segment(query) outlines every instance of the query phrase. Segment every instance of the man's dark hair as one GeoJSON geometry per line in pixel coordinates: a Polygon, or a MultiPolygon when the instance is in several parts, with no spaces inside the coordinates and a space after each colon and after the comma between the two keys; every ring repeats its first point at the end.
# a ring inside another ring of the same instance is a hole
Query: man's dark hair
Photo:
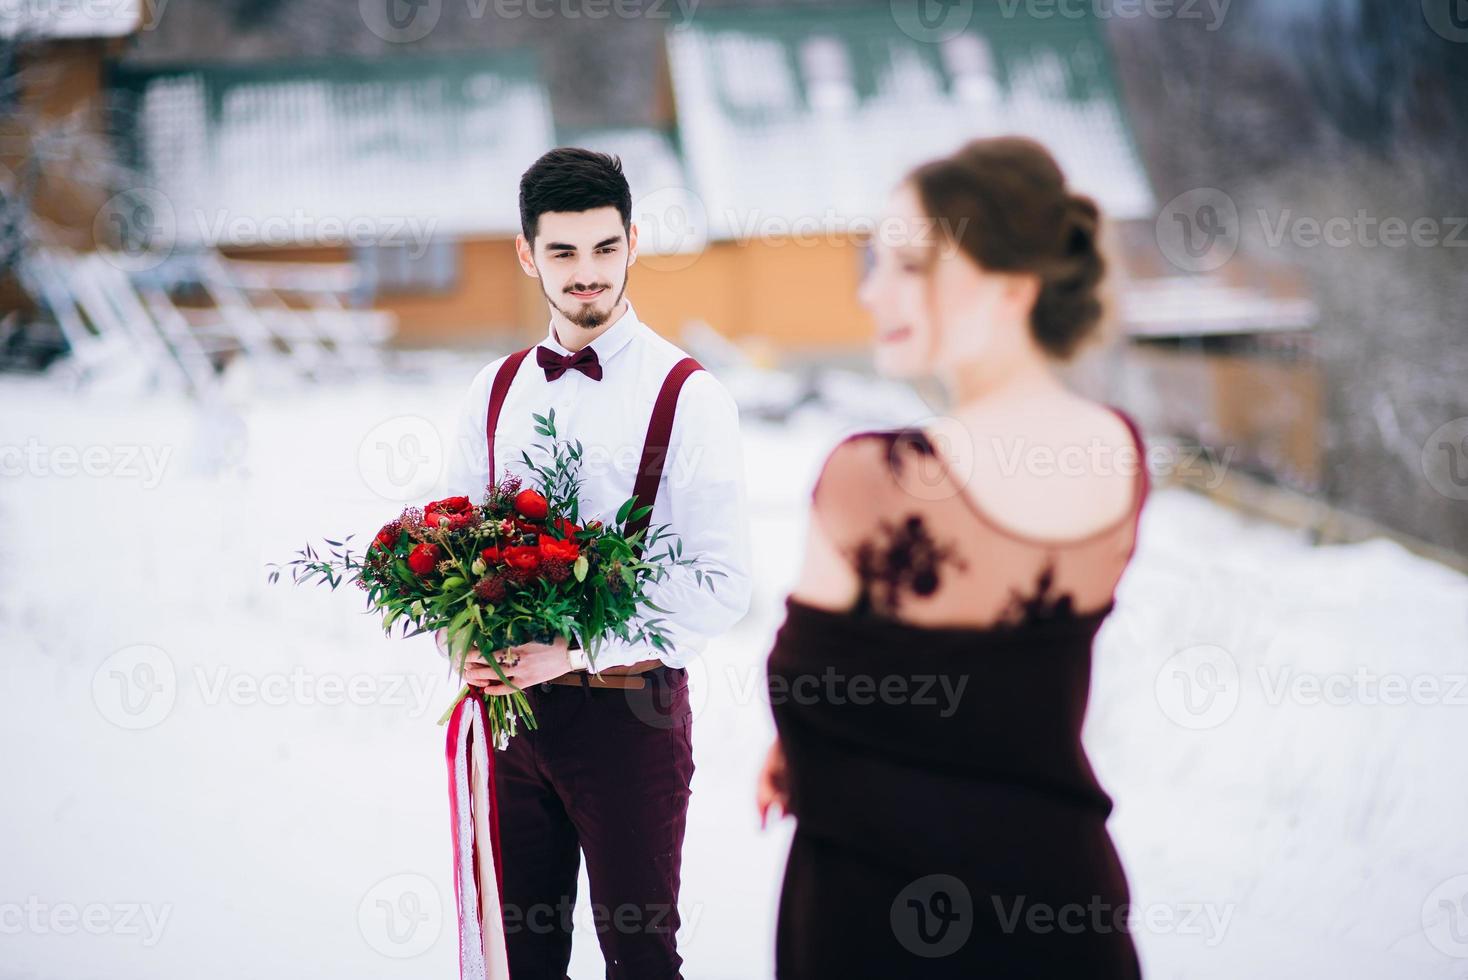
{"type": "Polygon", "coordinates": [[[560,147],[545,153],[523,174],[520,184],[519,203],[522,232],[533,247],[538,228],[539,216],[547,212],[582,212],[606,206],[616,207],[621,216],[625,232],[630,228],[631,194],[618,157],[577,147],[560,147]]]}

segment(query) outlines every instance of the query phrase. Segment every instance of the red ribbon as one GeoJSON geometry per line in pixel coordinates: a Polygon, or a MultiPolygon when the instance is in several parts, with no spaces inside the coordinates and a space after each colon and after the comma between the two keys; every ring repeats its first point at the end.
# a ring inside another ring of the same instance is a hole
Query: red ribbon
{"type": "Polygon", "coordinates": [[[488,739],[487,709],[482,699],[472,692],[459,702],[449,720],[446,750],[454,859],[454,878],[459,935],[460,980],[509,980],[502,914],[502,859],[495,788],[495,750],[488,739]],[[491,861],[488,869],[481,863],[481,843],[484,836],[490,841],[491,861]],[[485,888],[486,875],[493,877],[494,888],[485,888]]]}

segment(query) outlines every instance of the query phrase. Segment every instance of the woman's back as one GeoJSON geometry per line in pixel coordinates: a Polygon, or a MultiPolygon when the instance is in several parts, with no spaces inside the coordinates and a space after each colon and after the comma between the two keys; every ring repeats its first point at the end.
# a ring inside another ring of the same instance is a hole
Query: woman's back
{"type": "MultiPolygon", "coordinates": [[[[1070,905],[1124,915],[1129,889],[1104,825],[1112,802],[1097,782],[1081,745],[1094,634],[1112,607],[1112,592],[1134,548],[1137,518],[1149,484],[1143,468],[1132,471],[1130,507],[1076,536],[1037,536],[1002,525],[975,499],[921,428],[859,432],[842,440],[829,455],[812,492],[813,514],[861,583],[852,608],[822,608],[792,595],[768,661],[771,702],[787,764],[788,811],[798,820],[784,882],[777,947],[778,975],[785,977],[1137,976],[1130,937],[1115,929],[1043,936],[1015,928],[1009,910],[1040,905],[1051,917],[1070,905]],[[908,889],[938,880],[946,909],[962,911],[963,941],[930,947],[927,927],[914,925],[908,889]]],[[[1123,415],[1136,459],[1142,444],[1131,421],[1123,415]]]]}
{"type": "Polygon", "coordinates": [[[1134,549],[1138,515],[1149,486],[1140,434],[1127,414],[1107,407],[1121,437],[1093,424],[1082,437],[1069,436],[1040,420],[1025,430],[1001,436],[999,426],[980,435],[962,427],[937,434],[918,427],[860,432],[846,437],[830,452],[811,494],[812,511],[828,538],[846,558],[861,584],[854,614],[885,617],[924,627],[1015,627],[1028,618],[1097,611],[1109,605],[1116,585],[1134,549]]]}

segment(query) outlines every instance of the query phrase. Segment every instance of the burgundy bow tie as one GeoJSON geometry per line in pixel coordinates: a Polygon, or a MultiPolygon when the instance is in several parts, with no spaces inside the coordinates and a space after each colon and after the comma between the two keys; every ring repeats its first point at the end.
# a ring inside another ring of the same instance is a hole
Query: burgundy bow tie
{"type": "Polygon", "coordinates": [[[537,346],[537,364],[544,369],[546,381],[554,381],[569,369],[578,370],[590,378],[598,381],[602,379],[602,369],[595,349],[588,346],[570,355],[562,355],[545,346],[537,346]]]}

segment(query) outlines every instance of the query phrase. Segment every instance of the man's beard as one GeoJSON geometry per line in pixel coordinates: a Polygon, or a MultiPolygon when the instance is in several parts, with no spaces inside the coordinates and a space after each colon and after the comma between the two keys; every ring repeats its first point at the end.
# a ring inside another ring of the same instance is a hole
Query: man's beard
{"type": "MultiPolygon", "coordinates": [[[[586,329],[596,329],[606,322],[621,300],[627,285],[627,279],[624,275],[622,286],[616,297],[604,313],[591,304],[584,304],[577,301],[576,306],[570,310],[563,307],[546,293],[547,301],[573,324],[586,329]]],[[[572,289],[582,285],[573,283],[572,289]]]]}

